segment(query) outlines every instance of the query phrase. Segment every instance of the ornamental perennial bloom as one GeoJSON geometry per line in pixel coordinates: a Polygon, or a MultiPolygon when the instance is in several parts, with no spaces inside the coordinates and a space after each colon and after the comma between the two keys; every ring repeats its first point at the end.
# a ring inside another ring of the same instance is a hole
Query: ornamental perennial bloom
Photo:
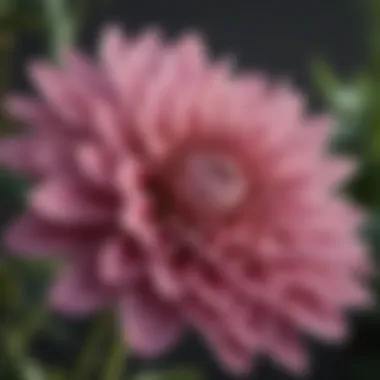
{"type": "Polygon", "coordinates": [[[6,232],[5,241],[12,250],[35,257],[54,255],[66,264],[50,293],[53,306],[62,312],[81,315],[110,305],[117,309],[123,333],[136,354],[146,357],[159,355],[174,345],[186,326],[200,333],[225,370],[237,373],[250,371],[253,360],[260,355],[267,356],[292,371],[301,372],[307,368],[307,351],[302,344],[304,333],[329,342],[338,342],[347,336],[345,310],[366,306],[371,301],[365,282],[369,273],[369,263],[363,246],[354,233],[363,216],[337,191],[355,166],[350,161],[328,155],[326,149],[331,123],[327,117],[309,115],[303,97],[286,83],[275,83],[254,72],[235,73],[231,60],[214,60],[209,57],[201,38],[195,33],[187,33],[173,43],[164,43],[159,31],[151,30],[129,39],[115,26],[102,33],[97,64],[77,52],[65,52],[61,67],[39,62],[31,64],[29,72],[39,97],[11,96],[6,103],[7,112],[27,126],[25,132],[1,141],[0,161],[6,167],[32,178],[33,187],[28,196],[28,211],[6,232]]]}

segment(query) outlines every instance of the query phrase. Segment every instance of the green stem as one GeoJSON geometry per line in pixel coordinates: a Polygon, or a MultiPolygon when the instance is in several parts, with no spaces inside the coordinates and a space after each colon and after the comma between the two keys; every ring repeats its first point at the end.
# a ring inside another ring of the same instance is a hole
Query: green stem
{"type": "Polygon", "coordinates": [[[73,43],[75,38],[74,21],[68,9],[67,0],[44,0],[45,15],[50,28],[50,47],[52,56],[59,62],[62,50],[73,43]]]}
{"type": "Polygon", "coordinates": [[[109,331],[109,327],[107,315],[102,315],[96,322],[87,339],[78,360],[76,367],[73,372],[72,376],[69,377],[70,380],[82,380],[91,379],[94,369],[94,363],[100,347],[102,347],[109,331]]]}
{"type": "Polygon", "coordinates": [[[48,315],[48,308],[45,302],[39,304],[28,320],[26,321],[25,326],[22,326],[18,342],[20,351],[24,353],[26,350],[33,337],[39,331],[43,324],[46,320],[48,315]]]}
{"type": "Polygon", "coordinates": [[[120,380],[122,377],[126,361],[127,351],[125,342],[122,338],[120,333],[113,327],[113,340],[111,344],[112,346],[104,368],[104,371],[102,379],[105,380],[120,380]]]}
{"type": "MultiPolygon", "coordinates": [[[[9,343],[8,341],[9,349],[16,355],[21,357],[26,355],[31,341],[36,334],[41,328],[46,320],[48,313],[48,309],[45,302],[41,302],[34,306],[32,313],[27,315],[24,322],[21,326],[9,326],[8,329],[9,343]]],[[[22,286],[19,270],[19,267],[11,260],[7,260],[6,265],[7,273],[12,279],[14,286],[14,295],[18,297],[20,296],[17,290],[18,286],[22,286]]],[[[20,306],[20,301],[13,297],[11,301],[16,302],[17,306],[20,306]]],[[[8,281],[9,285],[13,285],[11,281],[8,281]]],[[[19,307],[15,307],[15,309],[19,309],[19,307]]]]}

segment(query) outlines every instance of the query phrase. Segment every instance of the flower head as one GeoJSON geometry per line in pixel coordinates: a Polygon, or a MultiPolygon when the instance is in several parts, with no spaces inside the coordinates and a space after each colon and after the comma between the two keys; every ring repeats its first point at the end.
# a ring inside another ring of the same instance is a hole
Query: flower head
{"type": "Polygon", "coordinates": [[[239,373],[249,371],[256,355],[266,355],[293,371],[302,372],[307,366],[307,353],[300,340],[304,333],[332,342],[341,340],[347,333],[344,311],[367,305],[369,296],[364,282],[368,274],[368,260],[355,232],[362,218],[359,212],[338,193],[339,187],[352,171],[352,162],[327,155],[326,147],[332,123],[325,117],[310,116],[305,109],[303,97],[287,84],[270,82],[264,76],[249,72],[236,74],[229,60],[214,61],[209,58],[201,39],[194,34],[187,34],[174,43],[166,44],[156,31],[149,31],[135,38],[126,38],[118,28],[110,28],[102,36],[97,65],[77,52],[66,53],[62,68],[36,62],[30,66],[30,76],[39,94],[38,99],[14,96],[5,103],[9,112],[26,125],[26,133],[1,141],[0,160],[5,166],[31,177],[35,183],[28,200],[28,212],[7,232],[6,241],[13,250],[31,255],[56,255],[65,260],[65,268],[52,289],[51,298],[54,306],[63,312],[80,314],[111,305],[117,308],[123,330],[133,350],[143,356],[156,356],[174,345],[185,326],[191,326],[201,334],[227,370],[239,373]]]}

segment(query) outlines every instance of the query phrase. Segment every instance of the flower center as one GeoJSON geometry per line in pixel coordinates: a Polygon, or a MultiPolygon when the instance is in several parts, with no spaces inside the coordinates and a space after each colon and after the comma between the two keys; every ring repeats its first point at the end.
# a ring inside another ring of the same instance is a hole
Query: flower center
{"type": "Polygon", "coordinates": [[[207,210],[211,212],[210,208],[216,211],[223,212],[232,210],[240,203],[247,189],[247,183],[241,170],[233,159],[229,157],[219,154],[215,154],[197,153],[198,154],[189,155],[185,161],[184,169],[185,185],[185,196],[191,203],[203,206],[207,206],[207,210]]]}

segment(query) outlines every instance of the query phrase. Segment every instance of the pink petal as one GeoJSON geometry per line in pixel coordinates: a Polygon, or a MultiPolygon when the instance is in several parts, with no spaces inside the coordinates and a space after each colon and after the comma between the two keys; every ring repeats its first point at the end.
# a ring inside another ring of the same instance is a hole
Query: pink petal
{"type": "Polygon", "coordinates": [[[174,299],[178,298],[181,294],[183,290],[184,284],[180,276],[176,271],[169,267],[171,265],[163,260],[158,259],[151,262],[149,267],[152,278],[158,293],[169,299],[174,299]]]}
{"type": "Polygon", "coordinates": [[[91,276],[91,272],[89,270],[89,263],[74,262],[67,265],[63,272],[51,289],[50,300],[53,308],[58,311],[68,315],[81,316],[98,310],[104,307],[107,301],[107,296],[104,289],[101,289],[91,276]]]}
{"type": "Polygon", "coordinates": [[[14,137],[16,138],[12,138],[4,139],[0,140],[0,166],[6,166],[8,169],[25,174],[35,174],[37,170],[31,151],[33,150],[34,142],[29,139],[24,137],[20,138],[14,137]]]}
{"type": "Polygon", "coordinates": [[[220,362],[221,366],[225,368],[229,372],[238,375],[247,374],[251,372],[252,368],[252,359],[253,353],[249,350],[243,345],[236,341],[231,337],[229,337],[228,332],[221,330],[218,334],[214,334],[206,339],[210,340],[212,346],[216,353],[218,361],[220,362]]]}
{"type": "Polygon", "coordinates": [[[336,185],[340,186],[348,179],[354,174],[357,169],[358,164],[356,162],[346,159],[339,159],[335,158],[330,161],[325,163],[321,169],[322,171],[322,177],[324,177],[326,181],[328,186],[336,186],[336,185]]]}
{"type": "Polygon", "coordinates": [[[326,115],[321,116],[312,118],[309,122],[309,125],[305,128],[304,128],[300,137],[302,140],[307,141],[307,146],[313,149],[320,149],[321,147],[326,148],[329,142],[329,139],[333,132],[334,121],[330,117],[326,115]]]}
{"type": "Polygon", "coordinates": [[[148,29],[134,41],[133,46],[128,48],[128,52],[124,51],[121,60],[115,68],[112,76],[114,85],[118,92],[125,115],[134,116],[129,110],[134,109],[141,105],[144,99],[145,91],[143,91],[144,85],[151,78],[158,81],[157,72],[162,63],[162,59],[160,45],[159,32],[154,29],[148,29]]]}
{"type": "Polygon", "coordinates": [[[53,179],[44,183],[33,192],[32,192],[30,200],[32,208],[41,216],[49,220],[66,224],[73,224],[71,223],[92,225],[95,224],[103,224],[111,220],[113,210],[109,208],[107,202],[102,202],[101,200],[91,199],[91,194],[85,194],[75,183],[61,179],[53,179]]]}
{"type": "Polygon", "coordinates": [[[194,32],[189,34],[182,37],[178,42],[176,46],[179,61],[182,66],[182,70],[184,75],[186,79],[191,79],[198,78],[200,73],[203,73],[206,66],[207,52],[201,36],[194,32]]]}
{"type": "Polygon", "coordinates": [[[77,148],[76,153],[76,158],[79,168],[81,172],[84,176],[95,184],[104,186],[109,184],[110,173],[112,169],[110,165],[109,158],[103,150],[93,144],[87,143],[89,144],[82,144],[77,148]]]}
{"type": "Polygon", "coordinates": [[[352,276],[346,273],[346,270],[341,274],[342,267],[340,264],[333,279],[329,273],[327,275],[312,273],[305,269],[304,273],[293,273],[283,277],[288,286],[295,286],[300,287],[317,295],[329,303],[336,306],[350,309],[370,307],[373,301],[372,295],[368,290],[366,286],[352,276]]]}
{"type": "Polygon", "coordinates": [[[96,85],[99,80],[101,76],[96,66],[83,54],[78,51],[66,51],[64,58],[65,65],[71,76],[72,74],[75,78],[83,80],[86,84],[96,89],[96,85]]]}
{"type": "Polygon", "coordinates": [[[95,131],[103,145],[104,144],[114,155],[125,154],[127,149],[126,139],[122,132],[122,127],[114,108],[106,101],[94,100],[92,119],[95,131]]]}
{"type": "Polygon", "coordinates": [[[125,298],[121,306],[121,322],[128,342],[134,352],[139,355],[145,357],[155,357],[163,353],[173,346],[179,340],[182,330],[182,322],[177,313],[172,306],[168,305],[161,301],[151,293],[146,291],[138,291],[131,294],[125,298]]]}
{"type": "Polygon", "coordinates": [[[186,312],[187,321],[188,319],[204,337],[206,341],[217,355],[217,359],[222,366],[229,372],[236,374],[244,374],[250,372],[252,365],[252,352],[256,347],[257,340],[250,339],[249,333],[246,329],[247,338],[243,338],[236,324],[239,322],[233,319],[233,314],[223,313],[218,310],[204,300],[196,296],[195,297],[187,298],[186,302],[183,306],[186,312]]]}
{"type": "Polygon", "coordinates": [[[130,242],[129,243],[120,238],[121,239],[112,239],[103,246],[99,253],[99,277],[106,283],[112,285],[123,285],[127,284],[129,285],[142,277],[144,270],[144,264],[142,261],[141,252],[139,252],[138,247],[130,242]]]}
{"type": "Polygon", "coordinates": [[[231,309],[233,302],[233,292],[227,280],[219,270],[211,267],[203,266],[205,267],[192,271],[186,278],[180,277],[177,281],[181,283],[187,280],[188,284],[197,295],[201,299],[207,304],[220,310],[227,311],[232,314],[231,309]]]}
{"type": "Polygon", "coordinates": [[[34,98],[14,94],[16,95],[9,95],[4,101],[3,106],[6,111],[13,117],[29,125],[33,123],[33,125],[42,123],[48,119],[52,116],[49,108],[38,100],[32,99],[34,98]]]}
{"type": "Polygon", "coordinates": [[[127,45],[125,36],[120,27],[116,26],[110,26],[105,29],[102,33],[99,45],[99,55],[101,62],[105,68],[111,72],[115,66],[113,65],[120,63],[120,59],[126,52],[127,45]]]}
{"type": "Polygon", "coordinates": [[[302,346],[300,342],[300,338],[298,333],[292,325],[284,321],[279,320],[277,323],[274,323],[271,336],[268,337],[270,341],[267,346],[268,347],[268,351],[273,359],[281,364],[292,372],[298,374],[304,374],[308,367],[308,359],[305,347],[302,346]]]}
{"type": "Polygon", "coordinates": [[[321,303],[320,305],[316,304],[315,306],[311,305],[306,306],[304,305],[290,305],[285,308],[287,308],[288,316],[302,329],[306,332],[326,341],[331,342],[340,342],[347,338],[348,333],[347,328],[347,322],[344,318],[342,311],[337,311],[332,307],[321,303]]]}
{"type": "MultiPolygon", "coordinates": [[[[9,227],[5,234],[4,239],[5,243],[8,248],[16,253],[30,257],[46,257],[51,255],[72,254],[78,254],[88,252],[93,250],[95,245],[98,244],[98,239],[94,238],[95,234],[91,231],[77,231],[77,233],[71,233],[71,231],[63,230],[48,224],[32,214],[26,214],[9,227]]],[[[97,238],[102,239],[101,234],[97,238]]]]}
{"type": "Polygon", "coordinates": [[[31,78],[46,100],[53,108],[55,112],[71,125],[82,125],[83,121],[83,110],[78,102],[77,96],[78,94],[72,84],[65,75],[55,68],[46,64],[37,62],[29,66],[29,72],[31,78]]]}
{"type": "Polygon", "coordinates": [[[28,176],[39,176],[44,175],[50,172],[55,172],[58,170],[70,170],[70,164],[64,144],[64,140],[41,138],[39,139],[27,137],[14,137],[0,140],[0,165],[12,170],[28,176]]]}

